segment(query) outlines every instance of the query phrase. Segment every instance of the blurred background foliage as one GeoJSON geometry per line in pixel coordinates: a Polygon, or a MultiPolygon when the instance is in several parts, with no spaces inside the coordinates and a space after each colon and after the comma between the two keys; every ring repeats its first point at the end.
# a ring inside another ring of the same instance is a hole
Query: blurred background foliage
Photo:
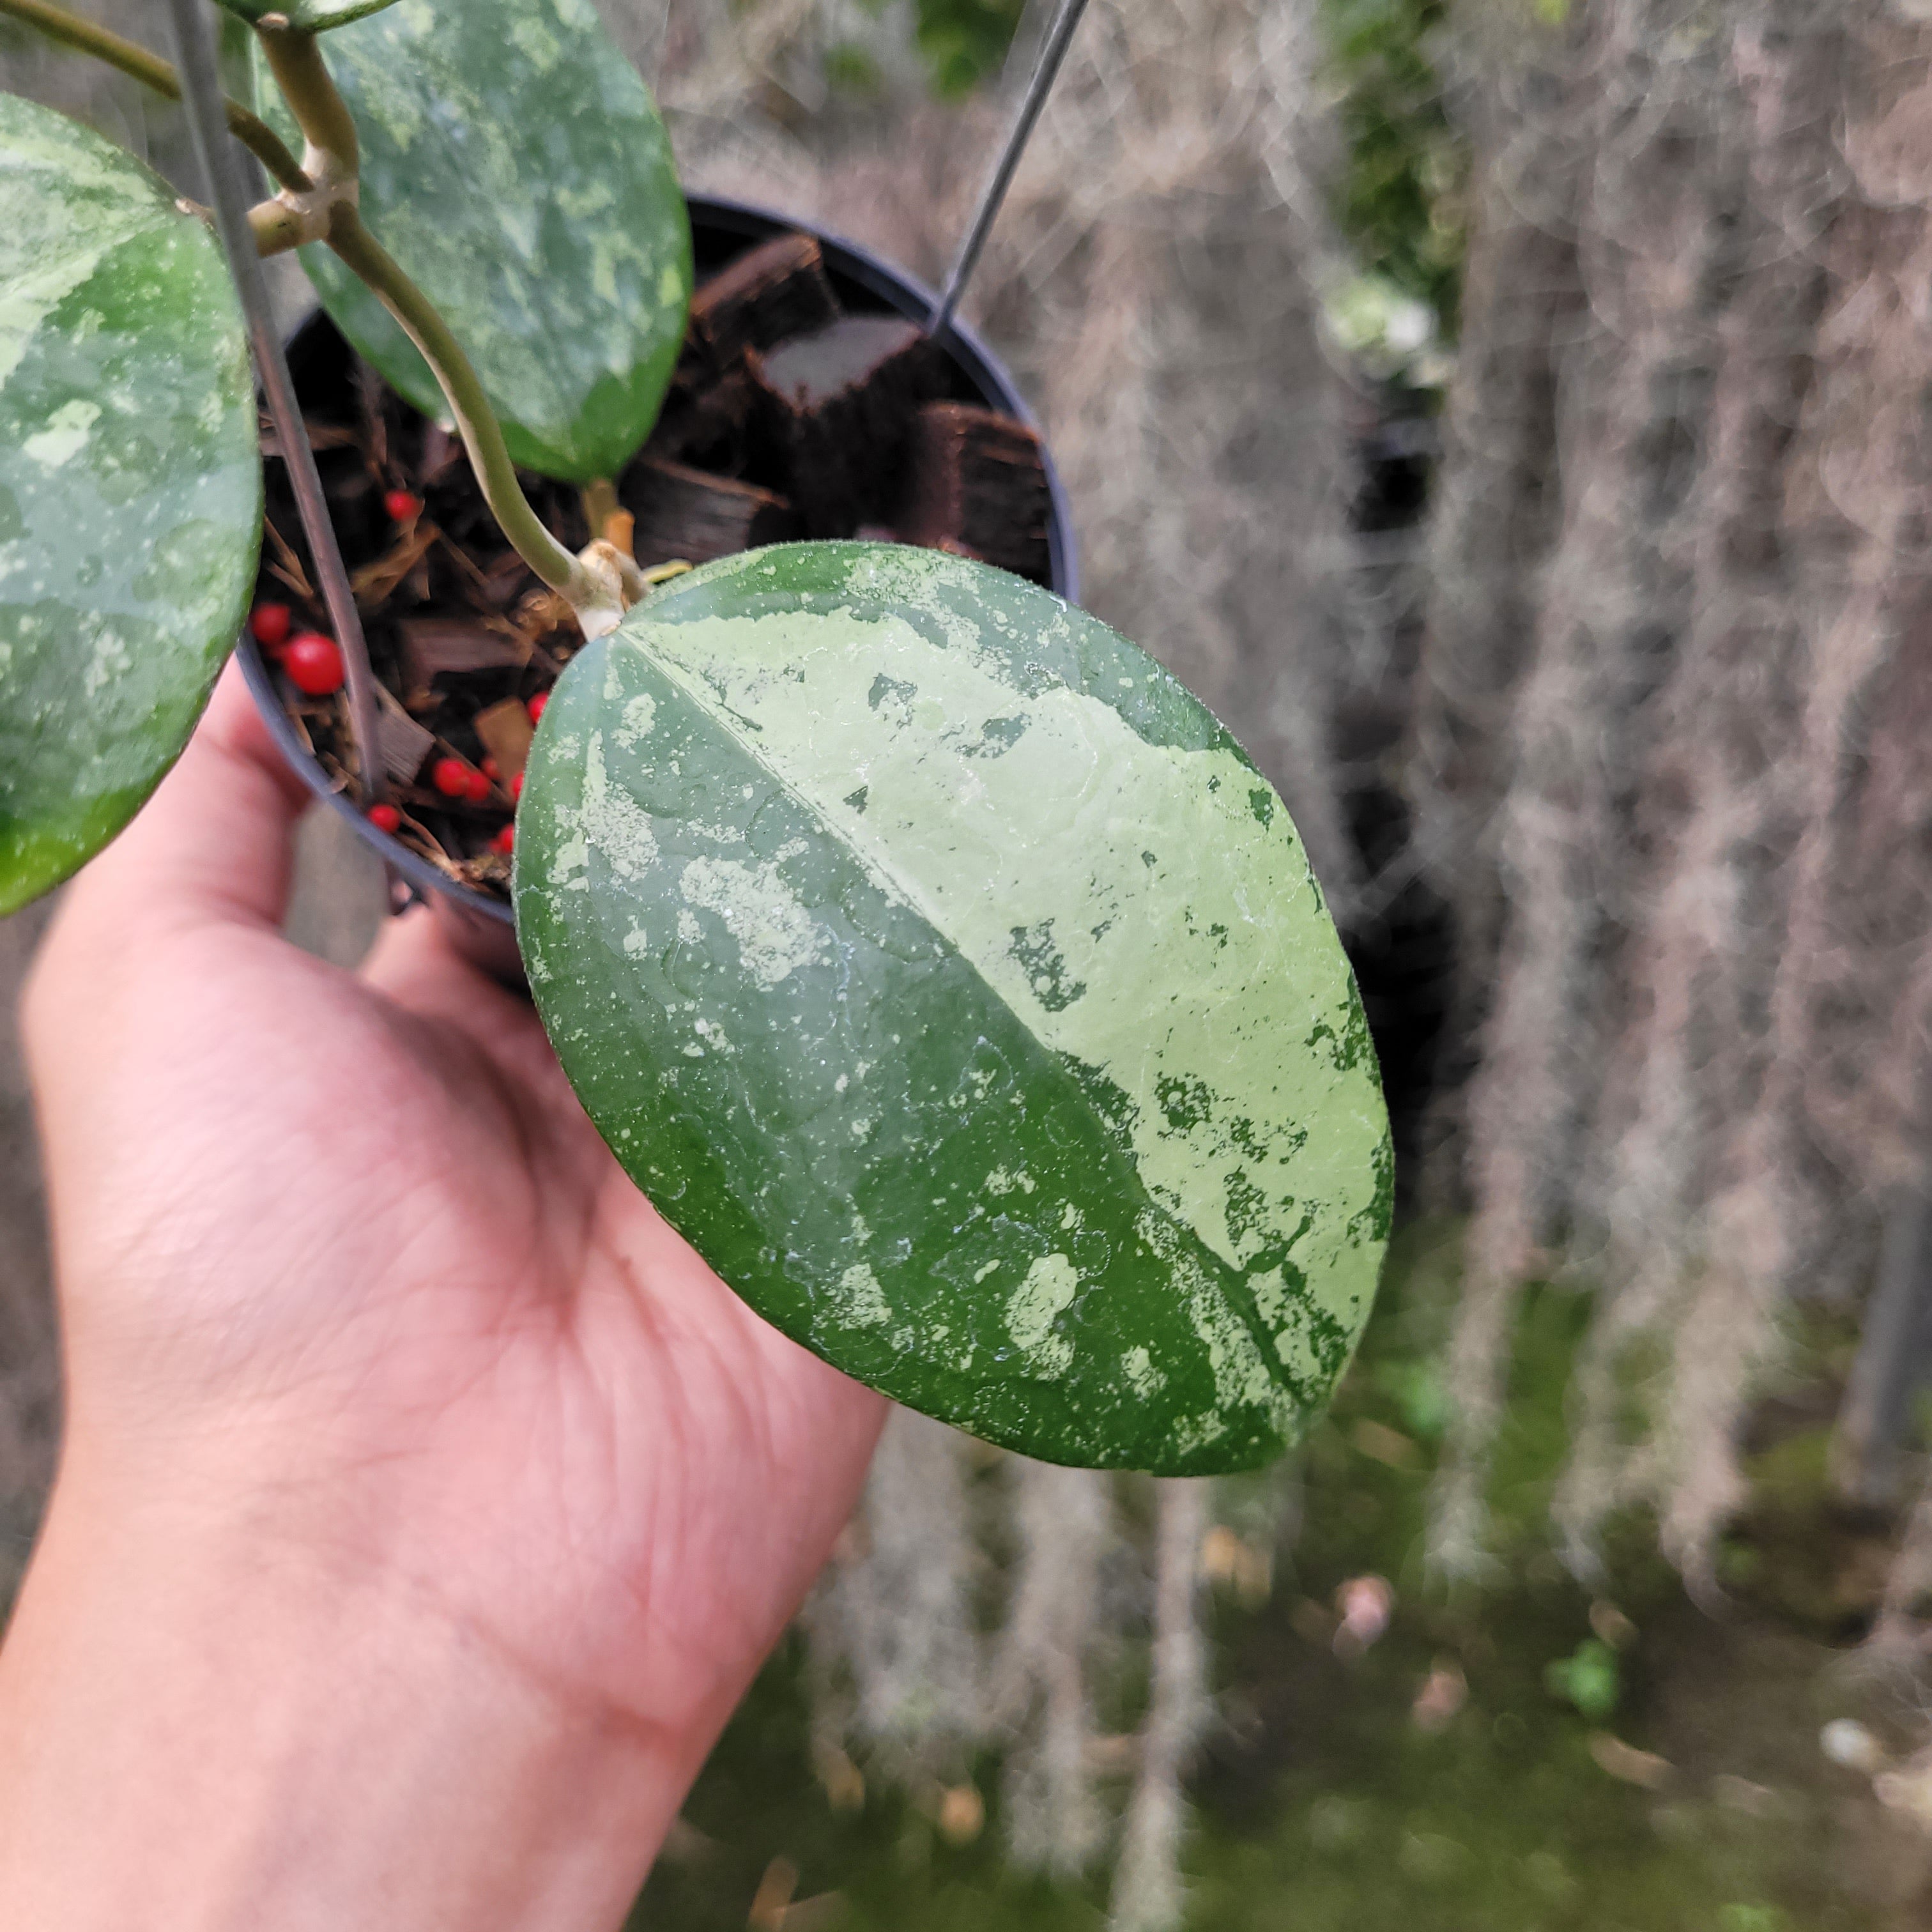
{"type": "MultiPolygon", "coordinates": [[[[1900,1856],[1891,1844],[1845,1845],[1840,1829],[1853,1776],[1820,1755],[1819,1727],[1834,1719],[1910,1736],[1864,1686],[1824,1673],[1840,1627],[1827,1604],[1742,1596],[1728,1627],[1714,1624],[1686,1600],[1641,1522],[1619,1523],[1596,1586],[1582,1587],[1550,1556],[1543,1525],[1565,1450],[1564,1394],[1588,1310],[1586,1294],[1541,1284],[1522,1307],[1511,1396],[1490,1494],[1498,1522],[1496,1580],[1480,1594],[1432,1589],[1419,1556],[1442,1422],[1440,1362],[1460,1267],[1455,1228],[1418,1223],[1400,1239],[1368,1338],[1330,1412],[1310,1436],[1288,1538],[1258,1526],[1238,1483],[1226,1485],[1205,1552],[1219,1707],[1190,1785],[1198,1822],[1184,1853],[1190,1926],[1213,1932],[1343,1932],[1407,1924],[1422,1932],[1874,1932],[1910,1923],[1872,1910],[1900,1856]],[[1353,1592],[1385,1584],[1388,1611],[1352,1642],[1343,1613],[1353,1592]]],[[[749,1902],[784,1892],[786,1926],[843,1932],[1102,1931],[1105,1886],[1052,1884],[1003,1858],[1002,1779],[995,1753],[962,1766],[952,1785],[864,1780],[829,1792],[814,1780],[803,1646],[776,1658],[700,1779],[680,1834],[651,1880],[634,1922],[695,1932],[736,1932],[749,1902]]],[[[1758,1515],[1737,1532],[1738,1554],[1764,1550],[1777,1533],[1758,1515]]],[[[1820,1438],[1815,1426],[1790,1438],[1799,1460],[1820,1438]]]]}
{"type": "Polygon", "coordinates": [[[957,99],[998,74],[1007,55],[1024,9],[1024,0],[916,0],[916,44],[927,63],[933,91],[941,99],[957,99]]]}
{"type": "MultiPolygon", "coordinates": [[[[1447,25],[1447,0],[1318,0],[1317,14],[1346,158],[1334,196],[1334,216],[1360,272],[1383,279],[1394,292],[1427,304],[1444,339],[1454,338],[1466,236],[1463,209],[1468,167],[1466,144],[1449,117],[1436,52],[1447,25]]],[[[916,41],[937,98],[955,100],[999,76],[1025,10],[1024,0],[914,0],[916,41]]],[[[859,40],[847,40],[827,52],[828,77],[836,84],[861,89],[878,86],[880,68],[859,40]]],[[[1522,0],[1544,17],[1561,18],[1564,0],[1522,0]]],[[[891,1],[865,0],[876,16],[891,1]]]]}
{"type": "Polygon", "coordinates": [[[889,10],[898,3],[910,5],[913,41],[923,66],[926,84],[936,100],[958,102],[999,75],[1025,11],[1026,0],[858,0],[869,31],[836,38],[824,54],[826,79],[835,87],[856,95],[876,94],[884,86],[886,73],[871,44],[889,10]]]}
{"type": "Polygon", "coordinates": [[[1429,306],[1445,340],[1455,336],[1466,237],[1462,208],[1467,168],[1466,149],[1449,118],[1434,50],[1447,24],[1444,0],[1320,0],[1318,15],[1327,46],[1346,160],[1334,203],[1337,223],[1361,270],[1429,306]]]}

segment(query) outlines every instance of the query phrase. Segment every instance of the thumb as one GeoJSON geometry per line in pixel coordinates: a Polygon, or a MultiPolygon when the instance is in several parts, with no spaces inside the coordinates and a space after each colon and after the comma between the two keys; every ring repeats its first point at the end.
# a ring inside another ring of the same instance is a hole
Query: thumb
{"type": "Polygon", "coordinates": [[[278,750],[243,680],[239,666],[231,660],[220,680],[206,713],[180,759],[148,804],[115,842],[84,869],[69,890],[58,927],[92,931],[107,922],[119,930],[123,945],[143,933],[210,923],[278,928],[286,910],[292,868],[293,829],[309,800],[308,790],[278,750]]]}

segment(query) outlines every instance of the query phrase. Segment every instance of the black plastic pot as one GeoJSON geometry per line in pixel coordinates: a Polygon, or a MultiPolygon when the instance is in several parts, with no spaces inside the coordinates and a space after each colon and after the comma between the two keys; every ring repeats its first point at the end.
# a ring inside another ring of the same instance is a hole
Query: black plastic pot
{"type": "MultiPolygon", "coordinates": [[[[247,681],[281,750],[322,802],[343,818],[386,861],[399,904],[424,899],[464,955],[508,982],[521,981],[512,910],[504,902],[454,881],[373,824],[332,782],[310,754],[282,706],[271,674],[252,638],[244,632],[238,651],[247,681]]],[[[922,323],[931,314],[936,298],[924,285],[867,250],[764,208],[722,199],[688,197],[697,273],[701,280],[748,248],[782,232],[804,231],[818,236],[828,273],[845,308],[855,312],[895,312],[922,323]]],[[[956,321],[946,344],[958,398],[985,404],[1032,424],[1034,421],[1006,369],[970,330],[956,321]]],[[[1052,588],[1071,602],[1078,599],[1078,573],[1072,528],[1062,486],[1048,452],[1046,463],[1052,505],[1048,534],[1052,588]]],[[[334,324],[319,311],[291,339],[289,353],[299,392],[303,363],[316,361],[314,332],[334,336],[334,324]]]]}

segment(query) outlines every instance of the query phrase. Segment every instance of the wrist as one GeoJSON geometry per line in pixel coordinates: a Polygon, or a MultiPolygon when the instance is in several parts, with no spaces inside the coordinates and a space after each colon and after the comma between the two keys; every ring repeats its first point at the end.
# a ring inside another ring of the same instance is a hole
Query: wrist
{"type": "Polygon", "coordinates": [[[421,1594],[306,1544],[277,1542],[193,1498],[142,1504],[105,1496],[77,1472],[62,1481],[0,1659],[0,1923],[50,1928],[284,1928],[379,1922],[389,1928],[614,1925],[622,1917],[710,1740],[642,1730],[616,1712],[567,1701],[421,1594]]]}

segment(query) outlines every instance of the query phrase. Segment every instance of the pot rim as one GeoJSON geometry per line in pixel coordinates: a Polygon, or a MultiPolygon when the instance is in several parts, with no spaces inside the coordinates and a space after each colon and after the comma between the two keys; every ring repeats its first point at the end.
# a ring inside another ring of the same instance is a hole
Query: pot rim
{"type": "MultiPolygon", "coordinates": [[[[512,905],[454,879],[373,824],[327,776],[283,707],[270,671],[256,641],[244,626],[236,649],[245,680],[282,752],[320,801],[335,812],[378,854],[408,898],[438,902],[507,928],[514,926],[512,905]]],[[[926,284],[864,246],[760,205],[725,197],[688,193],[685,199],[694,224],[758,242],[782,232],[809,232],[822,244],[828,268],[860,286],[911,320],[923,322],[936,308],[937,296],[926,284]]],[[[970,328],[955,317],[941,347],[987,400],[1038,432],[1040,427],[1005,367],[970,328]]],[[[1040,445],[1049,494],[1049,587],[1071,604],[1078,602],[1078,564],[1070,507],[1053,458],[1042,434],[1040,445]]],[[[293,333],[326,316],[317,309],[293,333]]]]}

